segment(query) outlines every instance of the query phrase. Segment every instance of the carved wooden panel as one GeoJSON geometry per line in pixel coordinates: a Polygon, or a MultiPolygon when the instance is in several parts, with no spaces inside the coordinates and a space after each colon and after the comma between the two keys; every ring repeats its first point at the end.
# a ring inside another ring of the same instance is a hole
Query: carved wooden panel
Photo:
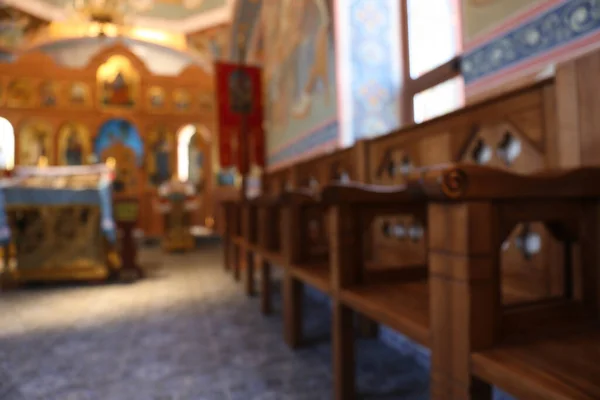
{"type": "Polygon", "coordinates": [[[318,206],[310,206],[303,209],[301,217],[301,234],[303,262],[311,263],[320,262],[327,260],[329,251],[328,244],[328,240],[329,230],[326,215],[323,208],[318,206]]]}
{"type": "MultiPolygon", "coordinates": [[[[558,295],[557,291],[563,286],[559,260],[555,256],[562,246],[549,233],[541,223],[518,224],[502,247],[501,267],[503,300],[505,304],[537,300],[558,295]]],[[[504,120],[496,123],[473,127],[473,133],[461,157],[461,161],[480,164],[524,174],[534,173],[548,167],[546,154],[542,151],[544,143],[539,142],[543,136],[544,123],[541,113],[536,113],[535,110],[523,111],[514,116],[510,115],[504,120]]]]}

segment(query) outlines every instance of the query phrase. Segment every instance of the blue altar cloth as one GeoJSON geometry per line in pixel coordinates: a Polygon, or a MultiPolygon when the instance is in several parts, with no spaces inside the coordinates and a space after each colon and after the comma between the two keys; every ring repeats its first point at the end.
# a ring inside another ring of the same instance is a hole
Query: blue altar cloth
{"type": "Polygon", "coordinates": [[[7,222],[5,207],[15,205],[35,205],[39,206],[48,205],[99,205],[101,214],[101,224],[102,230],[107,240],[113,243],[116,241],[116,232],[112,212],[112,200],[111,187],[109,182],[102,182],[97,189],[59,189],[12,186],[5,187],[0,192],[0,243],[5,244],[10,240],[10,233],[7,222]]]}

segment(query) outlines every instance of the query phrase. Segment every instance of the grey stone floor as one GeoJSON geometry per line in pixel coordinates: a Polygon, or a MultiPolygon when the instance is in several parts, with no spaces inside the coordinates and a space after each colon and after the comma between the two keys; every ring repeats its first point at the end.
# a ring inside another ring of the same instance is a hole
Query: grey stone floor
{"type": "MultiPolygon", "coordinates": [[[[274,316],[262,317],[258,310],[258,299],[247,299],[242,290],[221,268],[221,250],[213,243],[187,255],[164,255],[157,250],[144,250],[142,258],[161,265],[147,279],[131,285],[89,285],[28,288],[0,294],[0,400],[270,400],[331,399],[331,363],[328,307],[307,298],[306,333],[312,344],[294,352],[283,344],[279,303],[274,316]]],[[[360,342],[358,348],[358,386],[365,399],[427,399],[427,372],[412,359],[374,340],[360,342]]]]}

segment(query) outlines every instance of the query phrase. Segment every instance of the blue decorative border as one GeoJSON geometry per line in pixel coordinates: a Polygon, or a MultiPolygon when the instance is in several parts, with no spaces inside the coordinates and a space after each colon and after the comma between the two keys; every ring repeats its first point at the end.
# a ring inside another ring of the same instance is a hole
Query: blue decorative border
{"type": "Polygon", "coordinates": [[[268,157],[267,164],[271,165],[279,163],[288,159],[305,153],[321,145],[336,139],[338,138],[339,125],[337,119],[326,126],[308,135],[273,154],[269,154],[268,157]]]}
{"type": "Polygon", "coordinates": [[[464,55],[461,67],[465,83],[469,84],[504,69],[584,37],[600,29],[600,3],[594,0],[570,0],[536,17],[532,20],[480,47],[464,55]]]}

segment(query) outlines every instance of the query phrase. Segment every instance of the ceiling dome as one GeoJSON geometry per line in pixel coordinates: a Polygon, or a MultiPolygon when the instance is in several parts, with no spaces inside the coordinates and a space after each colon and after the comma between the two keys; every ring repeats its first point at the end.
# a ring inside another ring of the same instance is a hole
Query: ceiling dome
{"type": "Polygon", "coordinates": [[[176,75],[189,65],[198,65],[209,73],[212,67],[209,59],[191,55],[184,52],[155,44],[129,38],[85,37],[86,38],[68,39],[44,44],[31,50],[40,50],[55,59],[58,64],[68,67],[77,68],[85,67],[93,56],[105,48],[121,43],[128,47],[134,54],[142,60],[150,72],[157,75],[176,75]]]}

